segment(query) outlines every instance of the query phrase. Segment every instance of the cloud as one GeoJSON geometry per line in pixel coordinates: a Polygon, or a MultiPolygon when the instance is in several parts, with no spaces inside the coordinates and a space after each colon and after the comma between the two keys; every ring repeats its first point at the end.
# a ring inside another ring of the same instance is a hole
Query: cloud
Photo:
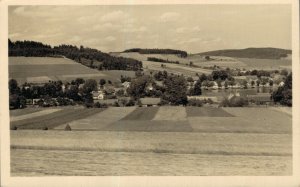
{"type": "Polygon", "coordinates": [[[113,22],[126,19],[128,16],[127,14],[122,11],[118,10],[116,11],[114,11],[110,13],[106,14],[101,17],[101,21],[106,22],[113,22]]]}
{"type": "Polygon", "coordinates": [[[137,28],[132,25],[130,25],[130,26],[121,30],[121,32],[126,33],[138,33],[147,31],[147,28],[144,26],[142,26],[137,28]]]}
{"type": "Polygon", "coordinates": [[[190,28],[184,27],[180,27],[176,29],[176,33],[179,34],[193,33],[197,33],[201,31],[201,28],[198,26],[197,26],[190,28]]]}
{"type": "Polygon", "coordinates": [[[167,12],[165,13],[160,16],[160,20],[163,22],[172,22],[177,20],[180,16],[180,14],[175,12],[167,12]]]}
{"type": "Polygon", "coordinates": [[[98,24],[93,26],[92,29],[92,30],[101,31],[110,31],[120,29],[121,27],[120,25],[109,23],[105,23],[103,24],[98,24]]]}
{"type": "Polygon", "coordinates": [[[78,42],[82,40],[83,39],[79,36],[76,35],[74,36],[69,40],[72,42],[78,42]]]}
{"type": "Polygon", "coordinates": [[[109,36],[104,39],[104,40],[108,42],[112,42],[116,40],[116,38],[112,36],[109,36]]]}

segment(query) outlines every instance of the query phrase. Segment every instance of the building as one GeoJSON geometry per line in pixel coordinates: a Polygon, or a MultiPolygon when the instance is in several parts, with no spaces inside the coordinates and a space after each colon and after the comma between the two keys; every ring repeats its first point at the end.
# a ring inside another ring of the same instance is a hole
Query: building
{"type": "Polygon", "coordinates": [[[104,92],[100,91],[93,91],[92,93],[94,101],[95,100],[103,100],[105,95],[104,92]]]}

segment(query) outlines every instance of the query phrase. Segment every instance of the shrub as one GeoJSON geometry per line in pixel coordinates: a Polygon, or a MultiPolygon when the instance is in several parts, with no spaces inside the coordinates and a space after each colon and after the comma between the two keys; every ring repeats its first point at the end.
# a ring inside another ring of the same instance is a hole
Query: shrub
{"type": "Polygon", "coordinates": [[[223,100],[220,104],[221,107],[241,107],[246,106],[248,105],[248,101],[245,99],[241,97],[234,97],[230,99],[227,99],[227,98],[223,100]]]}
{"type": "Polygon", "coordinates": [[[188,105],[191,106],[195,106],[199,107],[203,106],[203,101],[196,99],[191,99],[188,101],[188,105]]]}

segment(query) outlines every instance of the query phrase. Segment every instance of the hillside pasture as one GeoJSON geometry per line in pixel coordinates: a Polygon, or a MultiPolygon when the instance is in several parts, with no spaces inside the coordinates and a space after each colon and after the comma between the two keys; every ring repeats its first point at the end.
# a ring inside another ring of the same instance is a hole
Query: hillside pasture
{"type": "Polygon", "coordinates": [[[262,59],[244,58],[237,58],[237,60],[242,62],[242,63],[246,64],[248,68],[255,69],[273,70],[286,69],[291,69],[292,67],[292,60],[287,58],[283,59],[262,59]]]}
{"type": "Polygon", "coordinates": [[[119,70],[99,71],[96,69],[92,69],[81,64],[66,58],[37,57],[9,57],[9,77],[17,80],[20,85],[26,82],[37,83],[44,83],[50,80],[55,81],[59,80],[64,81],[69,81],[73,80],[77,78],[89,79],[93,79],[98,80],[102,78],[109,80],[113,82],[119,82],[121,75],[134,77],[134,71],[123,71],[119,70]]]}

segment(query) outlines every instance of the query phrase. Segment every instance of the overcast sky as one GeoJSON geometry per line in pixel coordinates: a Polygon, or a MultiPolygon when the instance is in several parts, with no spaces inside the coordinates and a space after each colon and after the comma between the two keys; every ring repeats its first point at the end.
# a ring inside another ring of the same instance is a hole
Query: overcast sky
{"type": "Polygon", "coordinates": [[[9,38],[14,41],[17,40],[32,40],[41,42],[52,45],[65,44],[82,45],[86,47],[96,48],[104,52],[119,51],[126,49],[135,47],[146,48],[169,48],[185,50],[190,53],[194,53],[220,49],[235,49],[251,47],[274,47],[291,49],[291,9],[290,5],[157,5],[111,6],[103,5],[97,6],[13,6],[9,7],[9,38]]]}

